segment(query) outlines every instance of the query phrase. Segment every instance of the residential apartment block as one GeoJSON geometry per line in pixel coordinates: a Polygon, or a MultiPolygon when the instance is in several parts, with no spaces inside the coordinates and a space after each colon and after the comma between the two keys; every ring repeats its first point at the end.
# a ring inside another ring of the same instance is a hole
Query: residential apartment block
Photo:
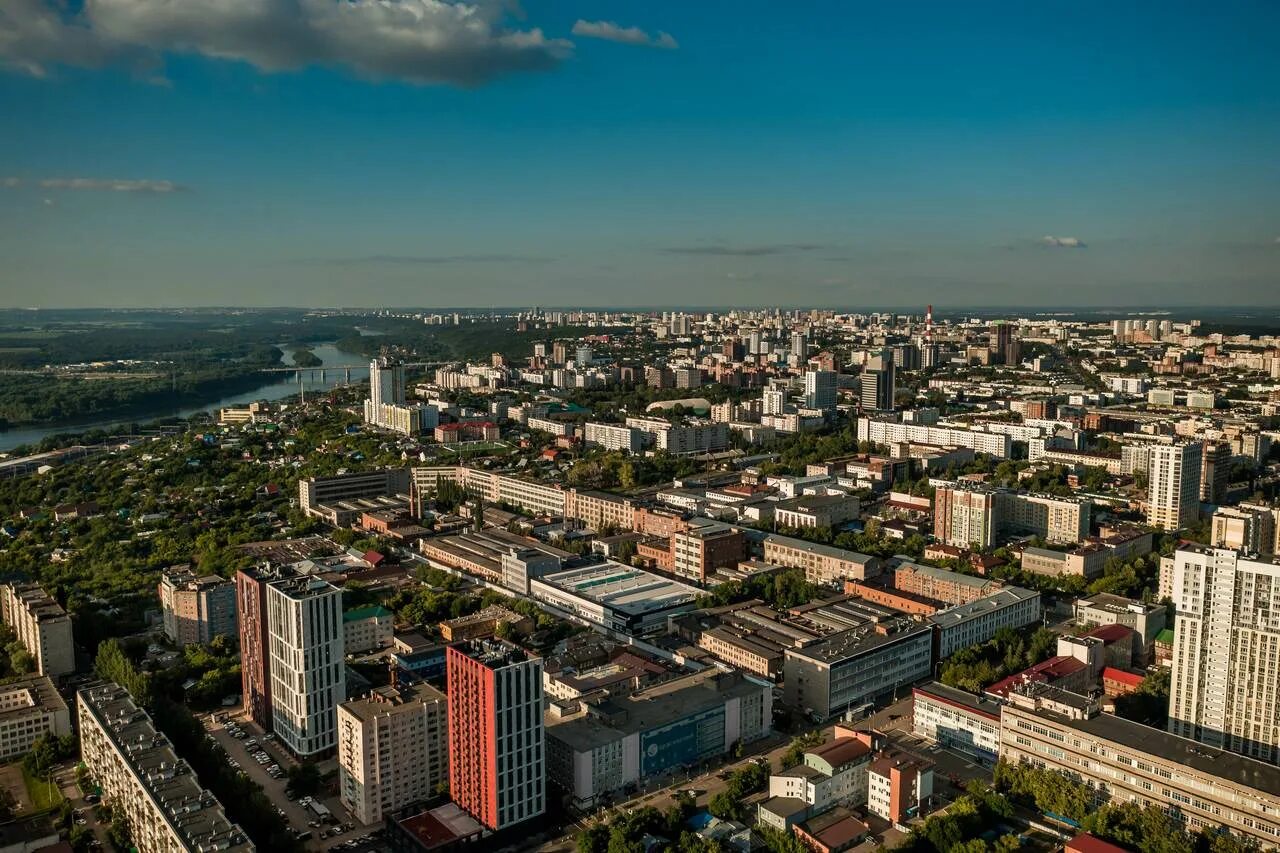
{"type": "Polygon", "coordinates": [[[804,569],[807,581],[827,585],[839,585],[847,578],[863,580],[878,575],[882,565],[878,558],[830,546],[775,534],[767,536],[764,541],[763,555],[766,562],[777,565],[804,569]]]}
{"type": "Polygon", "coordinates": [[[341,590],[318,577],[299,575],[288,567],[244,569],[237,576],[244,703],[254,721],[273,732],[284,746],[300,757],[322,755],[336,747],[336,707],[345,697],[344,641],[341,590]]]}
{"type": "Polygon", "coordinates": [[[1070,543],[1079,542],[1088,536],[1092,503],[1084,499],[1015,492],[978,485],[955,483],[936,487],[934,501],[934,533],[939,540],[950,545],[983,549],[991,547],[1008,537],[1034,535],[1051,542],[1070,543]]]}
{"type": "Polygon", "coordinates": [[[337,707],[339,791],[343,805],[363,824],[381,823],[384,815],[395,813],[409,805],[430,799],[448,776],[447,700],[442,692],[426,684],[393,685],[373,689],[366,697],[344,702],[337,707]]]}
{"type": "Polygon", "coordinates": [[[1273,557],[1249,557],[1230,549],[1187,545],[1174,553],[1173,596],[1176,612],[1168,729],[1175,734],[1275,764],[1280,762],[1280,680],[1276,663],[1280,660],[1280,561],[1273,557]]]}
{"type": "Polygon", "coordinates": [[[208,644],[217,636],[235,637],[237,633],[235,582],[216,575],[198,577],[188,566],[173,567],[161,575],[158,591],[166,636],[177,645],[208,644]]]}
{"type": "Polygon", "coordinates": [[[190,766],[176,755],[168,739],[157,731],[147,713],[136,706],[126,690],[112,683],[101,683],[78,691],[78,724],[83,764],[102,790],[102,801],[127,818],[132,842],[140,853],[177,853],[181,851],[225,851],[229,853],[247,853],[256,849],[238,825],[231,823],[217,799],[201,786],[190,766]]]}
{"type": "Polygon", "coordinates": [[[71,618],[62,607],[36,583],[8,583],[0,586],[0,619],[14,630],[18,640],[34,659],[36,673],[55,678],[75,671],[75,658],[71,618]]]}
{"type": "Polygon", "coordinates": [[[514,645],[496,640],[470,640],[446,649],[450,797],[489,830],[500,830],[541,814],[545,807],[545,750],[542,708],[542,661],[514,645]]]}
{"type": "Polygon", "coordinates": [[[1192,524],[1199,519],[1202,448],[1200,443],[1151,446],[1149,453],[1149,499],[1147,521],[1154,527],[1166,530],[1176,530],[1192,524]]]}

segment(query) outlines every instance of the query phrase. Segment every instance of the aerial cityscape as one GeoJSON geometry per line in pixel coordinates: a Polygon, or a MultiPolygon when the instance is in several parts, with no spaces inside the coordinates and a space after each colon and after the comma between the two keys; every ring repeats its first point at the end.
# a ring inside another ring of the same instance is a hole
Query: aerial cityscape
{"type": "Polygon", "coordinates": [[[428,0],[280,0],[183,5],[155,0],[0,1],[0,642],[0,853],[235,851],[389,853],[1253,853],[1280,849],[1280,183],[1278,6],[1128,8],[950,4],[654,5],[428,0]]]}

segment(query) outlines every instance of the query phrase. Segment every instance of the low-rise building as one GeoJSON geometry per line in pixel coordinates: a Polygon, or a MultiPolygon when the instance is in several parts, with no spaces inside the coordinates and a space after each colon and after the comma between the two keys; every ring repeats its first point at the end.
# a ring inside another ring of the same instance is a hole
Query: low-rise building
{"type": "Polygon", "coordinates": [[[411,804],[428,800],[448,777],[447,701],[442,692],[426,684],[392,685],[374,689],[365,697],[344,702],[338,706],[338,742],[339,792],[343,805],[363,824],[380,823],[385,814],[396,812],[411,804]]]}
{"type": "Polygon", "coordinates": [[[392,645],[394,630],[394,613],[380,606],[371,605],[364,607],[348,610],[343,613],[343,626],[344,652],[349,655],[388,647],[392,645]]]}
{"type": "Polygon", "coordinates": [[[926,759],[897,749],[883,752],[875,758],[868,770],[868,788],[867,811],[901,827],[907,820],[926,814],[932,802],[934,785],[934,763],[926,759]]]}
{"type": "Polygon", "coordinates": [[[866,805],[868,790],[868,770],[881,739],[870,732],[845,733],[838,729],[836,738],[830,742],[807,751],[798,765],[780,771],[770,776],[768,790],[769,798],[761,803],[758,809],[758,821],[780,830],[789,830],[792,824],[802,822],[840,805],[857,806],[866,805]]]}
{"type": "Polygon", "coordinates": [[[893,568],[894,587],[900,591],[952,605],[965,604],[987,596],[1000,589],[1003,585],[1000,581],[928,566],[901,559],[893,568]]]}
{"type": "Polygon", "coordinates": [[[805,495],[778,502],[773,507],[775,520],[778,526],[796,528],[832,528],[858,518],[860,510],[860,503],[856,495],[805,495]]]}
{"type": "Polygon", "coordinates": [[[1107,593],[1102,593],[1079,599],[1075,604],[1074,611],[1077,624],[1098,626],[1121,625],[1133,630],[1137,635],[1134,651],[1134,663],[1141,664],[1147,662],[1151,655],[1151,646],[1156,636],[1166,627],[1167,615],[1165,607],[1157,603],[1147,603],[1107,593]]]}
{"type": "Polygon", "coordinates": [[[708,669],[685,677],[667,681],[639,691],[611,695],[588,704],[573,699],[571,715],[562,715],[556,705],[546,716],[547,767],[548,777],[571,796],[575,807],[592,808],[601,797],[632,783],[729,753],[735,744],[753,742],[770,734],[772,715],[772,686],[739,673],[708,669]]]}
{"type": "Polygon", "coordinates": [[[881,570],[881,561],[875,557],[804,540],[773,534],[764,538],[763,556],[766,562],[778,565],[803,569],[807,580],[813,583],[828,585],[838,585],[848,578],[863,580],[878,575],[881,570]]]}
{"type": "Polygon", "coordinates": [[[668,616],[692,610],[701,592],[698,588],[618,563],[609,562],[547,574],[530,582],[530,594],[534,599],[604,627],[636,636],[645,636],[664,632],[668,616]]]}
{"type": "Polygon", "coordinates": [[[172,853],[176,851],[226,851],[230,853],[247,853],[256,849],[239,826],[229,820],[217,799],[201,786],[190,766],[176,755],[168,739],[157,731],[147,713],[136,706],[126,690],[112,683],[101,683],[78,691],[78,724],[83,764],[101,789],[102,800],[128,821],[131,840],[140,853],[172,853]]]}
{"type": "Polygon", "coordinates": [[[1040,592],[1014,586],[1007,586],[977,600],[953,606],[927,617],[927,621],[935,627],[937,647],[937,659],[942,660],[960,649],[990,640],[1003,628],[1020,629],[1040,622],[1042,613],[1040,592]]]}
{"type": "Polygon", "coordinates": [[[1045,687],[1029,686],[1012,693],[1001,711],[1001,760],[1054,770],[1087,785],[1097,805],[1105,802],[1150,804],[1174,816],[1190,832],[1227,830],[1264,847],[1273,847],[1280,836],[1280,773],[1271,765],[1099,711],[1098,702],[1045,687]]]}
{"type": "Polygon", "coordinates": [[[49,677],[36,675],[0,684],[0,762],[8,762],[27,754],[36,740],[45,735],[64,736],[72,734],[70,714],[66,704],[49,677]]]}
{"type": "Polygon", "coordinates": [[[885,697],[917,680],[929,675],[932,665],[933,632],[931,626],[900,618],[863,625],[836,633],[803,648],[788,648],[784,655],[784,703],[814,720],[825,720],[885,697]]]}
{"type": "Polygon", "coordinates": [[[935,681],[913,689],[913,732],[933,743],[961,752],[986,766],[993,766],[999,758],[1000,724],[1000,705],[996,702],[935,681]]]}
{"type": "Polygon", "coordinates": [[[533,621],[526,616],[499,605],[490,605],[475,613],[453,619],[442,621],[439,625],[442,639],[447,643],[490,637],[494,636],[500,625],[509,625],[511,630],[525,634],[533,629],[533,621]]]}

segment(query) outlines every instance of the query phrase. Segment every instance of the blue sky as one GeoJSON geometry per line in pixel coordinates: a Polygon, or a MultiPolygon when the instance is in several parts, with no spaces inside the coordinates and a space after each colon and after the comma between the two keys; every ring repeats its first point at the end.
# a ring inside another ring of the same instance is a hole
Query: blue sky
{"type": "Polygon", "coordinates": [[[526,3],[520,8],[483,3],[467,11],[440,0],[211,0],[174,9],[162,0],[94,0],[57,13],[54,0],[7,0],[0,16],[0,305],[698,305],[951,306],[1280,304],[1280,51],[1274,50],[1280,4],[955,3],[526,3]]]}

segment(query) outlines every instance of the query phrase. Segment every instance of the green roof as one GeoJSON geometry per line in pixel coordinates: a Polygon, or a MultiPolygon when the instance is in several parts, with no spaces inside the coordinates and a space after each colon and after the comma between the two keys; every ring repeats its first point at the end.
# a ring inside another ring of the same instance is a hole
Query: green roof
{"type": "Polygon", "coordinates": [[[354,609],[344,612],[343,617],[344,622],[358,621],[373,618],[379,618],[392,615],[390,611],[378,605],[369,605],[364,607],[354,609]]]}
{"type": "Polygon", "coordinates": [[[1174,640],[1174,632],[1172,628],[1164,628],[1155,636],[1154,641],[1165,644],[1172,644],[1174,640]]]}

